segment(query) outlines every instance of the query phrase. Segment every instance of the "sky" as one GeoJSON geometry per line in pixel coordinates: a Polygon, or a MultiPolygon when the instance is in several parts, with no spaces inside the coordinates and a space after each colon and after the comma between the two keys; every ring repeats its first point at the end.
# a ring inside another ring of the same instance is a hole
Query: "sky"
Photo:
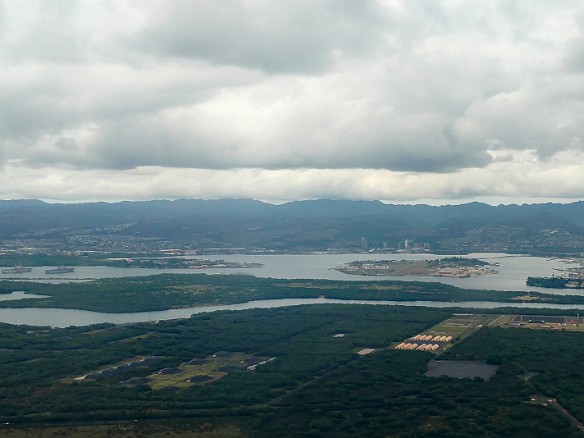
{"type": "Polygon", "coordinates": [[[473,0],[307,0],[285,1],[245,0],[0,0],[0,199],[38,198],[51,202],[77,202],[193,198],[254,198],[276,203],[302,199],[378,199],[386,202],[444,204],[477,201],[497,203],[573,202],[584,198],[584,3],[580,0],[473,0]]]}

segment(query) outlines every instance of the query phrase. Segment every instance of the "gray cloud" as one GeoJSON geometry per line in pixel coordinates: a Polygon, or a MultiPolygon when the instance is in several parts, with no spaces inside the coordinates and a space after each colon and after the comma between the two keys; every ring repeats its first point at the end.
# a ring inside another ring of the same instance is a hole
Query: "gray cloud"
{"type": "MultiPolygon", "coordinates": [[[[311,169],[309,181],[321,189],[297,188],[299,194],[329,193],[350,184],[361,197],[386,196],[371,185],[349,182],[350,178],[363,178],[360,168],[382,176],[419,172],[439,178],[410,179],[420,185],[429,181],[454,195],[484,194],[483,187],[465,188],[456,175],[472,175],[477,168],[483,181],[509,181],[509,187],[525,186],[495,171],[518,164],[527,175],[570,153],[576,157],[584,148],[584,85],[582,52],[584,5],[576,0],[484,3],[418,0],[408,1],[302,1],[298,2],[150,0],[146,1],[0,2],[0,164],[14,168],[80,169],[113,172],[119,177],[142,168],[219,170],[244,169],[263,169],[279,176],[290,168],[306,177],[311,169]],[[351,177],[331,178],[327,169],[355,170],[351,177]],[[440,177],[455,183],[441,186],[440,177]],[[318,184],[319,172],[326,183],[318,184]]],[[[411,185],[410,190],[426,198],[428,193],[411,185]]],[[[548,171],[549,176],[560,178],[563,172],[548,171]]],[[[569,166],[570,160],[562,159],[561,166],[569,166]]]]}
{"type": "Polygon", "coordinates": [[[330,68],[338,55],[347,53],[357,55],[371,51],[380,44],[384,28],[390,27],[391,23],[383,9],[374,1],[368,0],[357,3],[346,0],[303,1],[278,3],[262,1],[236,2],[221,0],[210,2],[194,2],[186,0],[178,0],[169,9],[167,1],[157,1],[150,4],[147,24],[135,34],[128,37],[127,42],[131,48],[162,57],[181,57],[201,59],[217,64],[239,65],[277,73],[318,73],[330,68]]]}

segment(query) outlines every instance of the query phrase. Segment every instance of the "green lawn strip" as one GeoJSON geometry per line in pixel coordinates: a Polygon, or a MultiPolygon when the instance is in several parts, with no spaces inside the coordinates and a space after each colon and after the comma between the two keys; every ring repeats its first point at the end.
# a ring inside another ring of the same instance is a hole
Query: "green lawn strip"
{"type": "Polygon", "coordinates": [[[212,355],[210,358],[207,358],[205,363],[194,365],[189,364],[188,362],[179,364],[176,371],[169,374],[166,373],[167,369],[160,370],[157,372],[148,376],[148,385],[153,389],[157,390],[169,387],[185,388],[199,383],[195,381],[191,383],[189,380],[198,376],[205,376],[210,379],[200,383],[207,384],[225,377],[229,372],[220,370],[225,367],[233,367],[234,371],[249,372],[247,362],[251,365],[256,365],[259,363],[267,363],[270,358],[264,357],[257,357],[237,352],[223,352],[212,355]],[[218,355],[223,353],[223,357],[218,355]]]}

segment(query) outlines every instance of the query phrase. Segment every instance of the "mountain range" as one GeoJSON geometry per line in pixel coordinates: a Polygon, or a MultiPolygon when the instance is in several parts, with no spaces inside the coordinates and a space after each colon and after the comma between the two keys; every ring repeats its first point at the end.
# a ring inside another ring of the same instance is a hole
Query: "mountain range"
{"type": "Polygon", "coordinates": [[[37,200],[14,200],[0,201],[0,240],[5,245],[32,244],[36,241],[74,247],[75,243],[86,242],[93,236],[96,241],[114,238],[166,242],[170,245],[198,248],[239,248],[282,251],[399,249],[417,244],[419,248],[440,252],[503,251],[553,254],[558,253],[579,253],[584,251],[584,201],[567,204],[554,203],[493,206],[476,202],[466,204],[437,206],[388,204],[378,201],[314,200],[298,201],[277,205],[249,199],[190,200],[182,199],[106,203],[52,204],[37,200]]]}

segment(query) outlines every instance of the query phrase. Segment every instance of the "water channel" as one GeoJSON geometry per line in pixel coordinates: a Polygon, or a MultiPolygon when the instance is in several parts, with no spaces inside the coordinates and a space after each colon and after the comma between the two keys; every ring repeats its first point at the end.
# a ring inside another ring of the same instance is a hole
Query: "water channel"
{"type": "Polygon", "coordinates": [[[215,312],[225,310],[235,311],[250,309],[266,309],[301,305],[328,304],[390,305],[441,308],[461,308],[490,309],[502,307],[513,307],[527,309],[549,308],[554,309],[573,309],[584,310],[584,305],[569,305],[534,303],[505,303],[474,301],[458,302],[410,301],[377,301],[355,300],[343,300],[320,298],[312,299],[289,299],[261,300],[229,305],[209,306],[203,306],[147,312],[123,313],[107,313],[70,309],[36,308],[0,308],[0,321],[11,324],[24,324],[34,326],[49,326],[54,327],[83,326],[102,323],[113,323],[117,324],[154,321],[187,318],[194,314],[215,312]]]}
{"type": "Polygon", "coordinates": [[[561,259],[520,256],[495,253],[482,253],[470,254],[464,257],[475,258],[499,265],[495,267],[497,274],[466,278],[454,278],[423,276],[370,276],[348,275],[332,269],[337,266],[357,260],[429,260],[445,257],[431,254],[320,254],[298,255],[241,255],[203,256],[212,259],[224,259],[231,262],[264,264],[259,268],[212,268],[192,270],[184,269],[118,268],[102,266],[84,266],[76,267],[74,272],[52,275],[48,275],[43,272],[49,267],[35,267],[30,273],[0,275],[0,279],[14,279],[31,280],[56,283],[102,278],[109,278],[154,275],[164,273],[197,273],[218,274],[241,273],[262,277],[289,279],[324,279],[350,281],[363,280],[373,281],[386,280],[415,281],[436,281],[468,289],[528,291],[537,291],[545,293],[558,294],[584,295],[584,290],[547,289],[526,286],[525,282],[528,276],[551,276],[555,270],[571,266],[561,259]]]}
{"type": "MultiPolygon", "coordinates": [[[[426,254],[312,254],[308,255],[238,255],[218,256],[209,258],[224,258],[229,261],[263,263],[263,268],[225,269],[214,268],[192,271],[184,270],[133,269],[103,267],[77,267],[74,272],[52,276],[44,275],[45,267],[35,268],[31,272],[12,276],[12,278],[52,282],[80,281],[97,278],[137,276],[159,274],[163,272],[223,274],[234,273],[244,273],[261,277],[293,279],[297,278],[343,280],[370,280],[437,281],[469,289],[540,291],[546,293],[584,295],[584,290],[547,289],[528,287],[524,284],[527,276],[551,275],[554,269],[566,268],[566,263],[559,259],[515,256],[503,254],[471,254],[467,256],[498,264],[496,274],[465,278],[439,278],[423,276],[400,277],[384,276],[376,277],[347,275],[330,268],[356,260],[414,260],[435,259],[439,256],[426,254]]],[[[418,306],[441,308],[450,307],[483,309],[502,307],[570,309],[584,309],[582,305],[555,305],[539,303],[505,303],[468,301],[464,302],[392,301],[369,301],[320,299],[296,299],[268,300],[229,305],[194,307],[151,312],[121,313],[104,313],[70,309],[31,308],[21,309],[0,308],[0,322],[41,326],[64,327],[74,325],[79,326],[100,323],[125,323],[185,318],[193,314],[226,310],[240,310],[256,308],[269,308],[298,305],[335,303],[356,304],[418,306]]],[[[19,299],[36,297],[16,292],[0,299],[19,299]]]]}

